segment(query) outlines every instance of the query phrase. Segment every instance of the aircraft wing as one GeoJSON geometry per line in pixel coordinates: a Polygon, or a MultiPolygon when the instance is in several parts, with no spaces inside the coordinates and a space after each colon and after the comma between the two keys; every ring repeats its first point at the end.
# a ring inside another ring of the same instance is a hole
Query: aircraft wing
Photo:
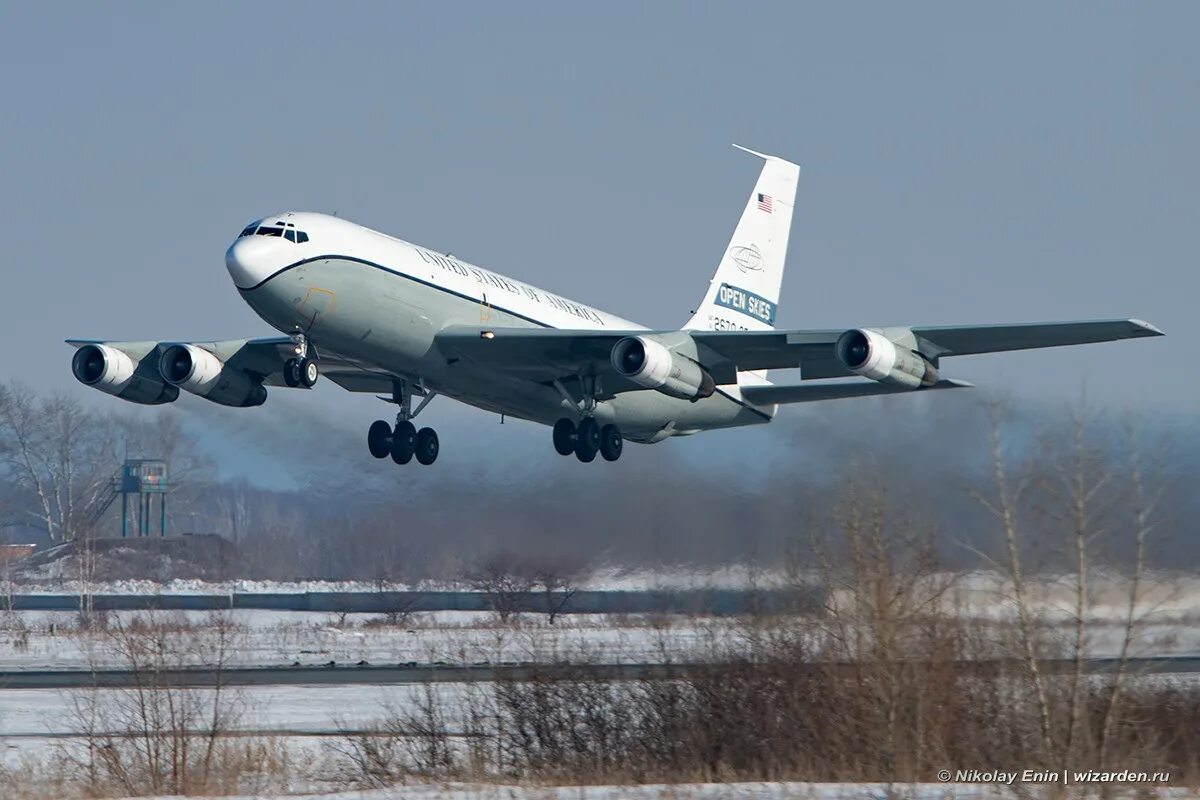
{"type": "MultiPolygon", "coordinates": [[[[191,344],[211,352],[227,365],[245,372],[265,385],[287,387],[283,374],[285,361],[295,357],[294,344],[288,336],[220,341],[154,341],[128,342],[94,339],[69,339],[66,343],[77,348],[89,344],[105,344],[128,354],[138,365],[139,372],[154,376],[158,376],[158,360],[167,348],[176,344],[191,344]]],[[[319,356],[322,375],[351,392],[391,393],[396,376],[385,372],[360,366],[353,362],[322,351],[319,356]]]]}
{"type": "MultiPolygon", "coordinates": [[[[672,336],[686,333],[696,342],[699,360],[719,384],[735,383],[737,371],[800,368],[803,380],[848,377],[852,375],[837,358],[834,345],[846,329],[755,331],[654,331],[640,330],[620,331],[454,326],[441,331],[434,341],[448,359],[467,358],[487,368],[529,380],[548,381],[584,374],[603,376],[608,393],[640,388],[622,379],[609,362],[612,347],[623,337],[639,335],[672,336]]],[[[872,328],[901,343],[907,343],[935,363],[940,357],[1062,346],[1163,335],[1157,327],[1136,319],[965,326],[927,326],[896,328],[872,328]]]]}

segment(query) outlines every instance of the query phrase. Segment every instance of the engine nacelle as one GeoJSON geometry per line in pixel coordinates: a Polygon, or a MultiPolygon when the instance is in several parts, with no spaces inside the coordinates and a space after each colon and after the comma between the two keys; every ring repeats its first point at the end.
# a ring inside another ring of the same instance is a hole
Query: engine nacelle
{"type": "Polygon", "coordinates": [[[837,357],[848,370],[855,374],[878,381],[913,388],[935,385],[939,379],[936,368],[921,355],[898,345],[878,332],[864,329],[846,331],[837,339],[836,348],[837,357]]]}
{"type": "Polygon", "coordinates": [[[178,397],[178,389],[163,382],[137,374],[137,365],[127,353],[105,344],[86,344],[77,349],[72,360],[72,373],[83,384],[128,401],[148,405],[172,402],[178,397]]]}
{"type": "Polygon", "coordinates": [[[250,407],[264,404],[268,393],[261,383],[245,372],[227,367],[223,362],[210,352],[191,344],[177,344],[167,348],[161,356],[159,368],[163,377],[169,384],[219,404],[236,407],[250,407]]]}
{"type": "Polygon", "coordinates": [[[715,390],[715,382],[711,375],[694,361],[675,353],[659,342],[649,337],[635,336],[623,338],[614,345],[611,355],[612,365],[619,374],[644,387],[651,388],[672,396],[693,401],[711,396],[715,390]]]}

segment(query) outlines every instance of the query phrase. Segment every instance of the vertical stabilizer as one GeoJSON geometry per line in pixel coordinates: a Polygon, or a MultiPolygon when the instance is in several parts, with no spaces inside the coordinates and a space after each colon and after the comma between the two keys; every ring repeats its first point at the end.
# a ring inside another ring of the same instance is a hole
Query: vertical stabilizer
{"type": "Polygon", "coordinates": [[[800,169],[797,165],[779,158],[734,146],[765,159],[765,164],[701,304],[684,329],[723,330],[769,330],[774,328],[800,169]]]}

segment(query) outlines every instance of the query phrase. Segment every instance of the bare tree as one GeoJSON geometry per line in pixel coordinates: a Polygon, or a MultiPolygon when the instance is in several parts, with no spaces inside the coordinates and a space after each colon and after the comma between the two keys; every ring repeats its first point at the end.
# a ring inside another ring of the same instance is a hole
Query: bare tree
{"type": "Polygon", "coordinates": [[[109,485],[116,464],[115,441],[111,426],[103,424],[73,400],[63,397],[40,399],[25,387],[0,385],[0,458],[13,480],[33,501],[25,514],[53,541],[68,541],[74,538],[79,528],[86,524],[109,485]]]}
{"type": "Polygon", "coordinates": [[[1012,588],[1012,597],[1016,610],[1020,643],[1024,665],[1035,697],[1043,755],[1049,757],[1053,752],[1053,729],[1045,676],[1042,672],[1035,630],[1035,612],[1031,604],[1021,552],[1022,546],[1018,507],[1031,477],[1028,469],[1023,470],[1013,481],[1010,477],[1003,428],[1006,412],[1003,403],[993,400],[985,404],[988,421],[988,437],[992,487],[991,493],[981,490],[972,490],[972,494],[999,522],[1005,556],[997,561],[989,558],[980,551],[975,550],[1005,576],[1012,588]]]}
{"type": "Polygon", "coordinates": [[[1066,453],[1058,454],[1051,447],[1047,460],[1052,464],[1053,480],[1049,492],[1052,502],[1050,515],[1065,524],[1072,574],[1072,635],[1069,647],[1072,662],[1065,739],[1060,758],[1068,763],[1074,759],[1081,719],[1084,714],[1084,686],[1087,652],[1086,648],[1088,593],[1094,541],[1100,533],[1098,519],[1103,510],[1102,492],[1110,483],[1110,474],[1104,461],[1091,445],[1089,427],[1092,413],[1082,404],[1072,411],[1069,442],[1062,448],[1066,453]]]}
{"type": "Polygon", "coordinates": [[[515,559],[508,555],[494,555],[464,576],[467,583],[473,590],[484,593],[489,605],[503,623],[507,623],[515,614],[527,610],[523,601],[533,587],[533,581],[526,571],[515,559]]]}
{"type": "Polygon", "coordinates": [[[554,559],[546,558],[534,564],[531,570],[532,575],[531,588],[536,589],[542,595],[549,624],[553,625],[558,615],[562,613],[578,590],[575,581],[581,567],[561,558],[554,559]]]}
{"type": "Polygon", "coordinates": [[[1131,505],[1130,525],[1134,548],[1126,610],[1117,662],[1103,707],[1098,762],[1102,768],[1107,765],[1110,747],[1121,701],[1131,650],[1141,619],[1140,604],[1143,600],[1149,536],[1154,530],[1157,510],[1164,493],[1164,487],[1161,482],[1153,489],[1147,485],[1146,467],[1134,425],[1127,421],[1125,432],[1131,505]]]}

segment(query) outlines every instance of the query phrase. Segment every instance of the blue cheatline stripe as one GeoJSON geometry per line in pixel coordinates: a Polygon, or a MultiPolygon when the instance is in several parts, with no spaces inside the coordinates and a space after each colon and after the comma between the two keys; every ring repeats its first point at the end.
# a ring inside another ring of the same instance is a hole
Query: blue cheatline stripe
{"type": "MultiPolygon", "coordinates": [[[[434,283],[416,277],[368,260],[344,255],[323,255],[306,259],[287,265],[250,288],[246,289],[239,288],[240,292],[246,293],[254,291],[276,277],[290,270],[313,262],[337,260],[362,264],[468,301],[474,304],[480,304],[481,300],[434,283]]],[[[489,307],[544,328],[555,329],[552,325],[496,304],[489,302],[489,307]]]]}

